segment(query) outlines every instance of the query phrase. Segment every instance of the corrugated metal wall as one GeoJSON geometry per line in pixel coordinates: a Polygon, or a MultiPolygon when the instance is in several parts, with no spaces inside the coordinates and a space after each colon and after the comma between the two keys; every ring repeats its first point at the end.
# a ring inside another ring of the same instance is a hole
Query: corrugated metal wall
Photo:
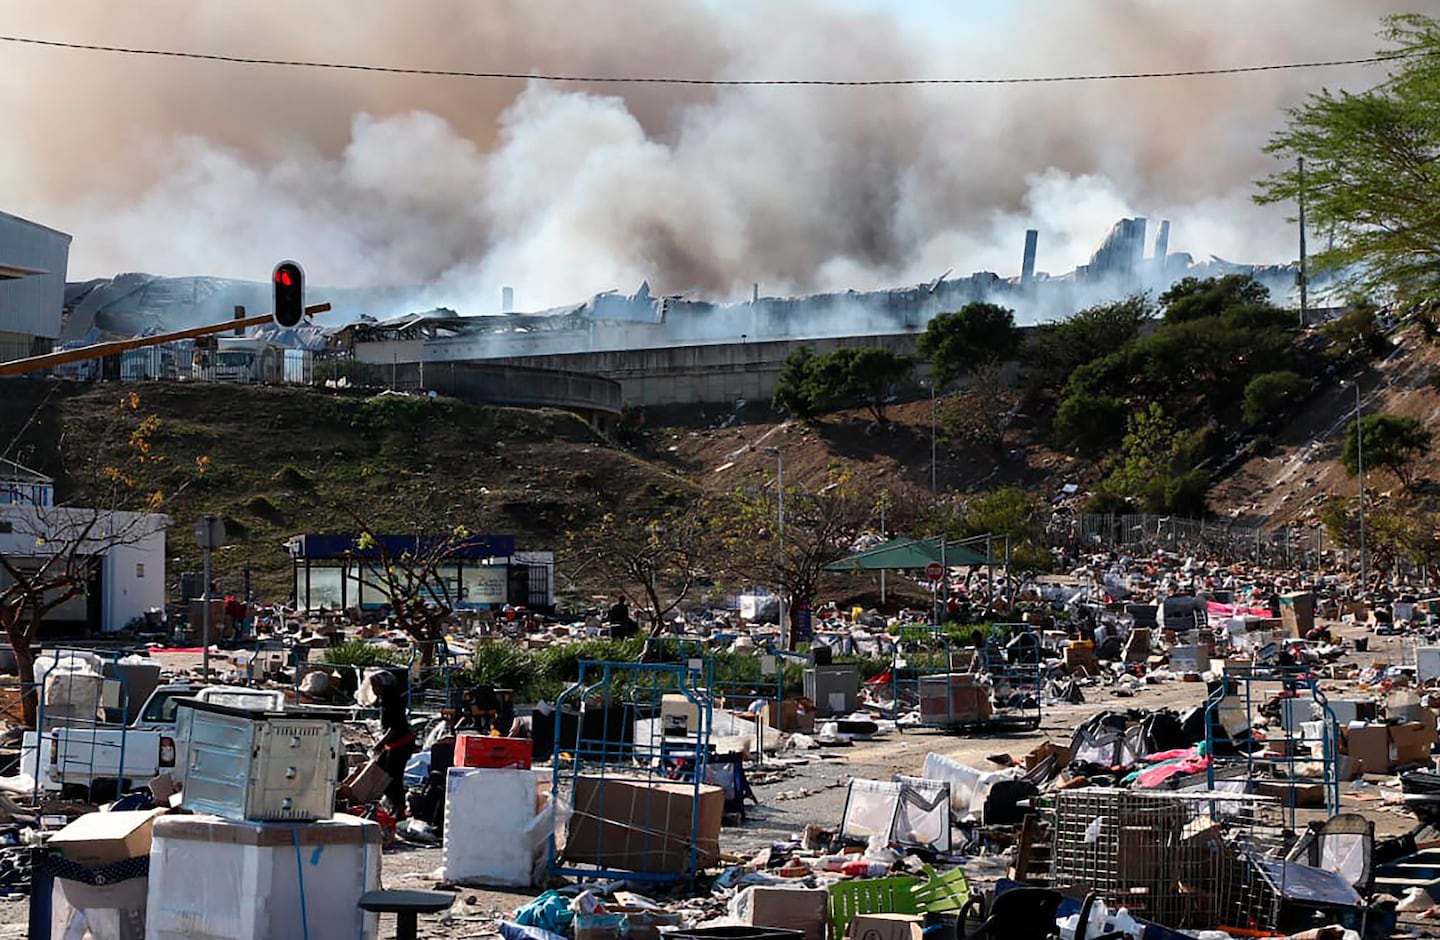
{"type": "Polygon", "coordinates": [[[70,236],[4,213],[0,211],[0,264],[44,271],[48,273],[11,280],[0,280],[0,332],[55,339],[59,337],[70,241],[70,236]]]}

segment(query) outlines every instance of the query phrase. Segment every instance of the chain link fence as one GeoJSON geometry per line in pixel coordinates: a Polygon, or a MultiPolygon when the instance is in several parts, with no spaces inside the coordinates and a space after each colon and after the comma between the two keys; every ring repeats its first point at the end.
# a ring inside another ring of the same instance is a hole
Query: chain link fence
{"type": "Polygon", "coordinates": [[[1159,551],[1216,560],[1222,563],[1248,562],[1287,567],[1315,564],[1328,547],[1323,528],[1287,527],[1267,531],[1259,524],[1229,520],[1204,520],[1152,514],[1057,514],[1046,529],[1051,546],[1064,549],[1076,556],[1099,552],[1114,552],[1133,555],[1149,555],[1159,551]]]}

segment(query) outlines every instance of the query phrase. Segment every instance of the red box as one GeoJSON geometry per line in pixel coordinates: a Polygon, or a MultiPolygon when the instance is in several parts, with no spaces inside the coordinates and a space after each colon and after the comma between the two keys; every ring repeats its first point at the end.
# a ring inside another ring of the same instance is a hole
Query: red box
{"type": "Polygon", "coordinates": [[[529,739],[488,736],[470,733],[462,733],[456,736],[453,766],[466,768],[509,769],[530,769],[532,760],[532,744],[529,739]]]}

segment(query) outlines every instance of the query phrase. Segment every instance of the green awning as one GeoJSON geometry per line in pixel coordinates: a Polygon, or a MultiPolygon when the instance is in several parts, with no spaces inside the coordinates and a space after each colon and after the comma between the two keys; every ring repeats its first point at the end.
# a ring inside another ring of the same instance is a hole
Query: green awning
{"type": "MultiPolygon", "coordinates": [[[[942,563],[942,549],[941,538],[923,540],[895,539],[826,566],[826,571],[843,572],[908,569],[924,569],[929,563],[942,563]]],[[[988,563],[985,555],[970,548],[951,542],[944,547],[944,563],[951,567],[981,565],[988,563]]]]}

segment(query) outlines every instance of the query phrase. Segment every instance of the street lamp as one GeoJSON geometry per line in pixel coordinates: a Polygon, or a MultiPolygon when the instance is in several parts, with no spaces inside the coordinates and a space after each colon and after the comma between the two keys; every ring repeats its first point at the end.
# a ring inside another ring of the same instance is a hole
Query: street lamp
{"type": "Polygon", "coordinates": [[[937,492],[937,481],[936,414],[937,402],[936,397],[937,381],[933,376],[922,381],[922,385],[929,388],[932,406],[930,418],[931,444],[931,453],[930,470],[932,494],[937,492]]]}
{"type": "MultiPolygon", "coordinates": [[[[777,446],[762,447],[762,452],[777,457],[777,504],[778,526],[778,559],[783,573],[784,557],[784,501],[783,478],[783,450],[777,446]]],[[[782,583],[778,592],[779,602],[779,617],[782,640],[788,641],[784,587],[782,583]]]]}

